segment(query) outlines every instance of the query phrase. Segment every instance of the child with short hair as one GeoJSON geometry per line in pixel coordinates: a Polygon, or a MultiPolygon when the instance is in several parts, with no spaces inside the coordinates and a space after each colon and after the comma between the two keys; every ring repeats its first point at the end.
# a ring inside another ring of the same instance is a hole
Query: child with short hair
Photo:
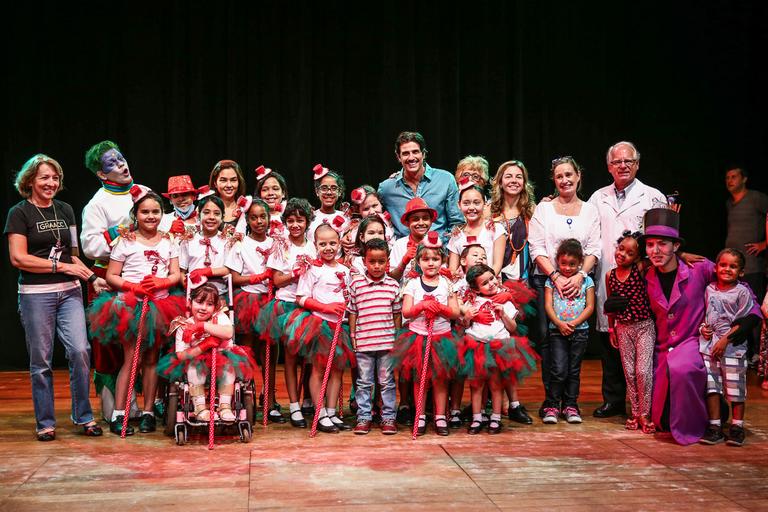
{"type": "Polygon", "coordinates": [[[732,420],[728,435],[727,445],[742,446],[745,439],[743,424],[746,397],[747,347],[745,342],[747,335],[759,321],[759,317],[751,312],[755,305],[754,297],[749,287],[738,281],[744,274],[745,258],[737,249],[725,248],[717,255],[715,270],[716,281],[708,285],[705,291],[706,314],[705,321],[701,326],[699,347],[707,373],[707,406],[710,424],[699,443],[710,445],[726,440],[721,427],[720,409],[721,399],[724,394],[732,408],[732,420]]]}
{"type": "MultiPolygon", "coordinates": [[[[568,423],[582,423],[577,401],[579,393],[581,365],[588,341],[588,319],[594,310],[595,296],[594,283],[588,275],[584,278],[578,295],[570,299],[564,297],[550,276],[545,285],[545,309],[549,319],[550,365],[550,384],[544,406],[543,424],[556,424],[563,405],[563,413],[568,423]]],[[[566,239],[559,246],[556,253],[556,261],[559,274],[567,278],[571,277],[578,273],[584,260],[584,254],[580,242],[575,239],[566,239]]]]}
{"type": "Polygon", "coordinates": [[[404,277],[414,274],[416,264],[414,260],[418,246],[430,230],[433,223],[437,218],[437,211],[429,207],[425,201],[418,196],[408,201],[405,212],[401,218],[402,223],[407,226],[410,232],[408,237],[400,238],[394,242],[390,256],[390,268],[389,275],[399,281],[405,281],[404,277]]]}
{"type": "Polygon", "coordinates": [[[366,269],[364,274],[354,274],[350,282],[349,323],[351,339],[356,355],[358,374],[356,383],[357,423],[353,433],[363,435],[370,431],[372,420],[372,397],[374,385],[374,376],[376,374],[382,401],[381,422],[380,426],[383,434],[388,435],[398,432],[395,424],[396,390],[392,357],[390,353],[394,345],[395,333],[401,326],[401,304],[398,296],[399,286],[396,280],[386,274],[389,254],[389,247],[383,239],[372,238],[363,245],[362,256],[366,269]]]}

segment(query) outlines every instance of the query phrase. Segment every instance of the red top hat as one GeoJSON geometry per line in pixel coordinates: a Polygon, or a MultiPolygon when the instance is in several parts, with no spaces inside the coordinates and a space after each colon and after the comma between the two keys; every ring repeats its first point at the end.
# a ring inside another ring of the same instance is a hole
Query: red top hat
{"type": "Polygon", "coordinates": [[[434,231],[429,231],[422,241],[422,246],[429,248],[442,248],[442,241],[440,237],[438,232],[434,231]]]}
{"type": "Polygon", "coordinates": [[[261,165],[255,169],[255,172],[257,181],[259,181],[265,178],[272,172],[272,168],[267,168],[263,165],[261,165]]]}
{"type": "Polygon", "coordinates": [[[313,168],[314,175],[313,178],[315,180],[320,180],[331,171],[327,168],[318,163],[313,168]]]}
{"type": "Polygon", "coordinates": [[[409,216],[413,213],[420,211],[425,211],[429,212],[432,218],[432,222],[437,221],[437,211],[429,207],[423,199],[419,197],[416,197],[408,201],[406,205],[406,209],[401,218],[402,224],[407,224],[409,216]]]}
{"type": "Polygon", "coordinates": [[[341,232],[341,231],[345,224],[347,220],[346,218],[340,215],[335,215],[331,220],[330,224],[337,232],[341,232]]]}
{"type": "Polygon", "coordinates": [[[190,175],[180,175],[178,176],[173,176],[169,177],[167,187],[169,192],[161,194],[163,196],[169,199],[171,194],[180,194],[189,193],[194,194],[198,192],[193,185],[190,175]]]}
{"type": "Polygon", "coordinates": [[[361,205],[365,200],[368,195],[363,187],[359,187],[351,191],[350,195],[351,201],[357,205],[361,205]]]}

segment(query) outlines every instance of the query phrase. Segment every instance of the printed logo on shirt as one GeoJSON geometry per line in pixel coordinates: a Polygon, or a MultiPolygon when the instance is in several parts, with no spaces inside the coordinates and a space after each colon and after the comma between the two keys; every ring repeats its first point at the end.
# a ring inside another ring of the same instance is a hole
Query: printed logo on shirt
{"type": "Polygon", "coordinates": [[[41,221],[36,223],[37,231],[40,233],[58,230],[66,230],[68,229],[65,221],[61,219],[51,220],[41,221]]]}

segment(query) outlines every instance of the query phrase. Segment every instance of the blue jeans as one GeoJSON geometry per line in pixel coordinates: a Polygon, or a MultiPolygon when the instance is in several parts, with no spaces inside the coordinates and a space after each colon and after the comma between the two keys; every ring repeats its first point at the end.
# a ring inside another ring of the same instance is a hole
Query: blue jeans
{"type": "Polygon", "coordinates": [[[55,416],[52,367],[53,344],[56,335],[64,345],[69,365],[71,401],[71,419],[76,425],[86,424],[94,419],[89,399],[90,373],[90,348],[87,338],[82,292],[79,287],[65,292],[19,294],[18,305],[22,324],[25,330],[26,344],[30,359],[30,373],[37,431],[54,428],[56,424],[55,416]]]}
{"type": "Polygon", "coordinates": [[[382,409],[382,420],[395,420],[396,388],[394,377],[392,356],[389,351],[382,350],[369,352],[356,352],[356,356],[358,372],[358,378],[356,384],[356,399],[358,407],[357,416],[357,421],[370,421],[372,417],[372,397],[374,386],[374,375],[377,375],[383,404],[382,409]]]}
{"type": "Polygon", "coordinates": [[[566,407],[577,407],[580,385],[580,375],[581,365],[588,341],[588,329],[577,329],[569,336],[562,336],[559,331],[550,329],[549,336],[549,347],[551,359],[550,364],[549,388],[545,407],[554,407],[560,409],[561,403],[566,407]]]}

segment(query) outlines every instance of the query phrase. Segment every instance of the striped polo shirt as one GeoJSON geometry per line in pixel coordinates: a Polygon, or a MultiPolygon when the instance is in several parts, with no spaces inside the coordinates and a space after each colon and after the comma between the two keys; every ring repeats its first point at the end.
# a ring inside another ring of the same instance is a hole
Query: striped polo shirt
{"type": "Polygon", "coordinates": [[[350,298],[348,308],[349,312],[357,315],[355,334],[357,342],[357,350],[362,352],[384,350],[391,350],[394,344],[395,330],[393,314],[401,312],[401,304],[398,296],[399,285],[396,280],[387,275],[378,281],[374,281],[366,274],[354,274],[350,284],[350,298]]]}

